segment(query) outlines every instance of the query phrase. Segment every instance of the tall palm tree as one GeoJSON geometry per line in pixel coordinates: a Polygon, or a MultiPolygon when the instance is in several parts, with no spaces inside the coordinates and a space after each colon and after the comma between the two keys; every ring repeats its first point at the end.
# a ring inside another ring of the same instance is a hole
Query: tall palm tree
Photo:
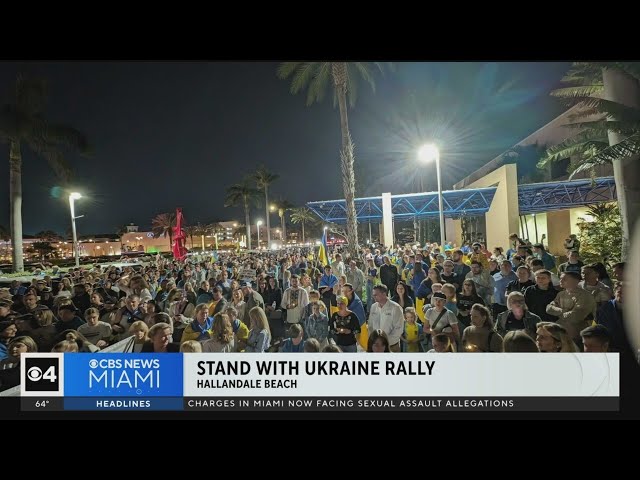
{"type": "Polygon", "coordinates": [[[266,219],[267,241],[267,245],[271,245],[270,232],[270,207],[268,197],[268,189],[271,184],[272,183],[279,178],[279,175],[269,172],[264,165],[261,165],[255,173],[254,175],[258,188],[264,191],[265,201],[265,215],[266,219]]]}
{"type": "Polygon", "coordinates": [[[221,226],[219,222],[211,222],[203,226],[205,234],[211,233],[214,239],[214,244],[217,248],[218,244],[217,239],[217,234],[222,227],[221,226]]]}
{"type": "Polygon", "coordinates": [[[173,246],[173,229],[176,225],[176,213],[164,213],[156,215],[152,220],[152,231],[156,239],[162,236],[169,237],[170,248],[174,247],[173,246]]]}
{"type": "Polygon", "coordinates": [[[183,228],[185,235],[186,235],[190,238],[191,244],[191,249],[195,248],[194,247],[193,237],[198,234],[198,226],[196,225],[189,225],[183,228]]]}
{"type": "Polygon", "coordinates": [[[296,94],[306,87],[307,91],[307,105],[319,102],[324,98],[327,86],[332,82],[334,89],[334,102],[339,106],[342,140],[342,147],[340,152],[344,195],[346,203],[347,227],[349,247],[351,254],[354,258],[358,255],[358,246],[357,223],[354,199],[355,195],[354,150],[348,125],[347,104],[348,95],[351,107],[355,105],[357,90],[356,78],[361,77],[375,90],[375,84],[373,76],[374,68],[383,73],[383,64],[378,62],[371,64],[360,62],[285,62],[280,65],[277,73],[282,80],[292,76],[291,93],[296,94]]]}
{"type": "Polygon", "coordinates": [[[61,148],[69,148],[84,153],[89,153],[88,141],[83,134],[67,125],[51,123],[44,118],[44,109],[46,98],[46,84],[44,80],[27,78],[19,74],[16,81],[15,89],[12,95],[12,103],[3,105],[0,109],[0,141],[9,144],[10,217],[13,263],[13,270],[19,272],[24,270],[23,257],[22,226],[22,183],[21,179],[22,161],[22,147],[25,145],[37,155],[46,159],[56,175],[65,183],[69,181],[72,172],[62,154],[61,148]]]}
{"type": "Polygon", "coordinates": [[[617,198],[622,220],[623,243],[622,250],[623,259],[627,256],[630,236],[635,223],[640,216],[640,168],[640,62],[609,62],[605,63],[591,62],[577,62],[562,80],[573,85],[556,90],[550,94],[566,100],[569,105],[581,105],[578,113],[572,116],[571,126],[581,130],[577,135],[549,149],[540,164],[576,156],[580,162],[571,175],[587,170],[593,171],[595,165],[612,164],[615,178],[617,198]]]}
{"type": "Polygon", "coordinates": [[[305,243],[305,223],[312,223],[316,221],[317,217],[313,214],[311,210],[305,207],[293,208],[290,216],[292,224],[296,224],[300,223],[302,227],[302,243],[305,243]]]}
{"type": "Polygon", "coordinates": [[[250,210],[250,204],[256,203],[259,196],[259,191],[253,187],[249,178],[245,177],[242,181],[227,188],[227,193],[224,206],[229,207],[242,205],[245,213],[245,223],[247,239],[247,245],[248,249],[251,249],[250,210]]]}
{"type": "Polygon", "coordinates": [[[287,245],[286,244],[287,240],[286,231],[286,212],[294,208],[293,204],[287,200],[280,198],[273,202],[274,207],[278,210],[278,214],[280,218],[281,222],[282,234],[283,244],[287,245]]]}

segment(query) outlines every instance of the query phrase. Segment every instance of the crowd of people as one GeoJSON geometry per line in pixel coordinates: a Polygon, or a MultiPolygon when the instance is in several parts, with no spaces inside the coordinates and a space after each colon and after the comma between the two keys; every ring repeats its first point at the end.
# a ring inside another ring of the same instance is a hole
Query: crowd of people
{"type": "Polygon", "coordinates": [[[0,391],[19,384],[19,356],[25,352],[97,352],[124,340],[130,352],[499,352],[534,352],[621,351],[627,348],[622,315],[624,262],[609,266],[613,280],[604,264],[582,264],[577,239],[567,239],[566,262],[558,265],[542,244],[531,245],[513,234],[509,239],[509,248],[496,247],[491,252],[480,242],[462,246],[412,245],[390,249],[363,246],[356,258],[338,249],[332,253],[329,265],[320,264],[314,252],[304,248],[260,253],[219,253],[215,258],[192,255],[182,262],[157,256],[150,264],[82,267],[49,275],[39,274],[26,286],[15,280],[9,289],[0,290],[0,391]]]}

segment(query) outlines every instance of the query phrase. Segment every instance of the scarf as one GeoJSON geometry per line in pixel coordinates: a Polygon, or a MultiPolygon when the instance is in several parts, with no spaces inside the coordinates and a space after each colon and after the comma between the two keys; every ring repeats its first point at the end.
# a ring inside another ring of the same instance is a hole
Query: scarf
{"type": "Polygon", "coordinates": [[[190,324],[194,332],[198,333],[198,340],[209,339],[210,337],[210,332],[214,320],[213,317],[207,317],[204,324],[202,325],[196,320],[190,324]]]}

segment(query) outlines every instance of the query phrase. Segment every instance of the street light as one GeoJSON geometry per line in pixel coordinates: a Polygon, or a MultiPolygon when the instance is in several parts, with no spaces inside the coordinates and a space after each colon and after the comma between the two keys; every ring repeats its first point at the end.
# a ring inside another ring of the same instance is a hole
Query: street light
{"type": "Polygon", "coordinates": [[[72,192],[69,196],[70,211],[72,226],[73,244],[75,253],[75,261],[76,267],[80,267],[78,243],[75,220],[83,216],[76,217],[75,212],[74,203],[76,199],[82,198],[81,194],[77,192],[72,192]]]}
{"type": "Polygon", "coordinates": [[[262,221],[260,220],[258,220],[257,223],[257,235],[258,251],[260,248],[260,226],[262,225],[262,221]]]}
{"type": "Polygon", "coordinates": [[[419,160],[424,163],[427,163],[435,159],[437,177],[439,210],[440,230],[441,241],[440,244],[442,253],[444,254],[445,238],[445,228],[443,208],[443,200],[441,183],[440,154],[438,147],[433,144],[425,144],[419,149],[418,154],[419,160]]]}

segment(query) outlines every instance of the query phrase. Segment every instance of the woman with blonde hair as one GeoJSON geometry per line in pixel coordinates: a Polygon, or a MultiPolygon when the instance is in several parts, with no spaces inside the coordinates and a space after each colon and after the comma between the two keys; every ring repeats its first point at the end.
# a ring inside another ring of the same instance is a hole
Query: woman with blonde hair
{"type": "Polygon", "coordinates": [[[152,299],[149,286],[141,275],[135,275],[129,276],[128,274],[123,276],[118,280],[117,285],[120,290],[125,292],[127,296],[133,295],[134,294],[139,296],[142,303],[152,299]]]}
{"type": "Polygon", "coordinates": [[[250,352],[263,353],[270,347],[271,337],[268,320],[264,311],[261,307],[256,306],[249,311],[250,323],[250,330],[245,352],[250,352]]]}
{"type": "Polygon", "coordinates": [[[183,353],[202,353],[202,344],[199,342],[195,340],[189,340],[181,344],[180,348],[180,352],[183,353]]]}
{"type": "Polygon", "coordinates": [[[357,353],[357,339],[356,334],[360,333],[360,325],[357,316],[347,308],[349,302],[346,296],[338,295],[336,299],[338,310],[332,314],[329,323],[329,329],[332,334],[337,344],[343,352],[357,353]]]}
{"type": "Polygon", "coordinates": [[[133,338],[133,353],[138,353],[142,350],[143,346],[148,339],[149,326],[143,321],[138,320],[132,323],[129,329],[129,333],[133,338]]]}
{"type": "Polygon", "coordinates": [[[217,313],[214,317],[211,339],[203,342],[202,347],[203,352],[210,353],[229,353],[234,351],[235,347],[234,336],[232,326],[228,315],[224,313],[217,313]]]}
{"type": "Polygon", "coordinates": [[[536,337],[536,342],[540,352],[579,352],[578,348],[569,335],[566,329],[562,326],[556,323],[550,322],[540,322],[537,324],[536,337]]]}

